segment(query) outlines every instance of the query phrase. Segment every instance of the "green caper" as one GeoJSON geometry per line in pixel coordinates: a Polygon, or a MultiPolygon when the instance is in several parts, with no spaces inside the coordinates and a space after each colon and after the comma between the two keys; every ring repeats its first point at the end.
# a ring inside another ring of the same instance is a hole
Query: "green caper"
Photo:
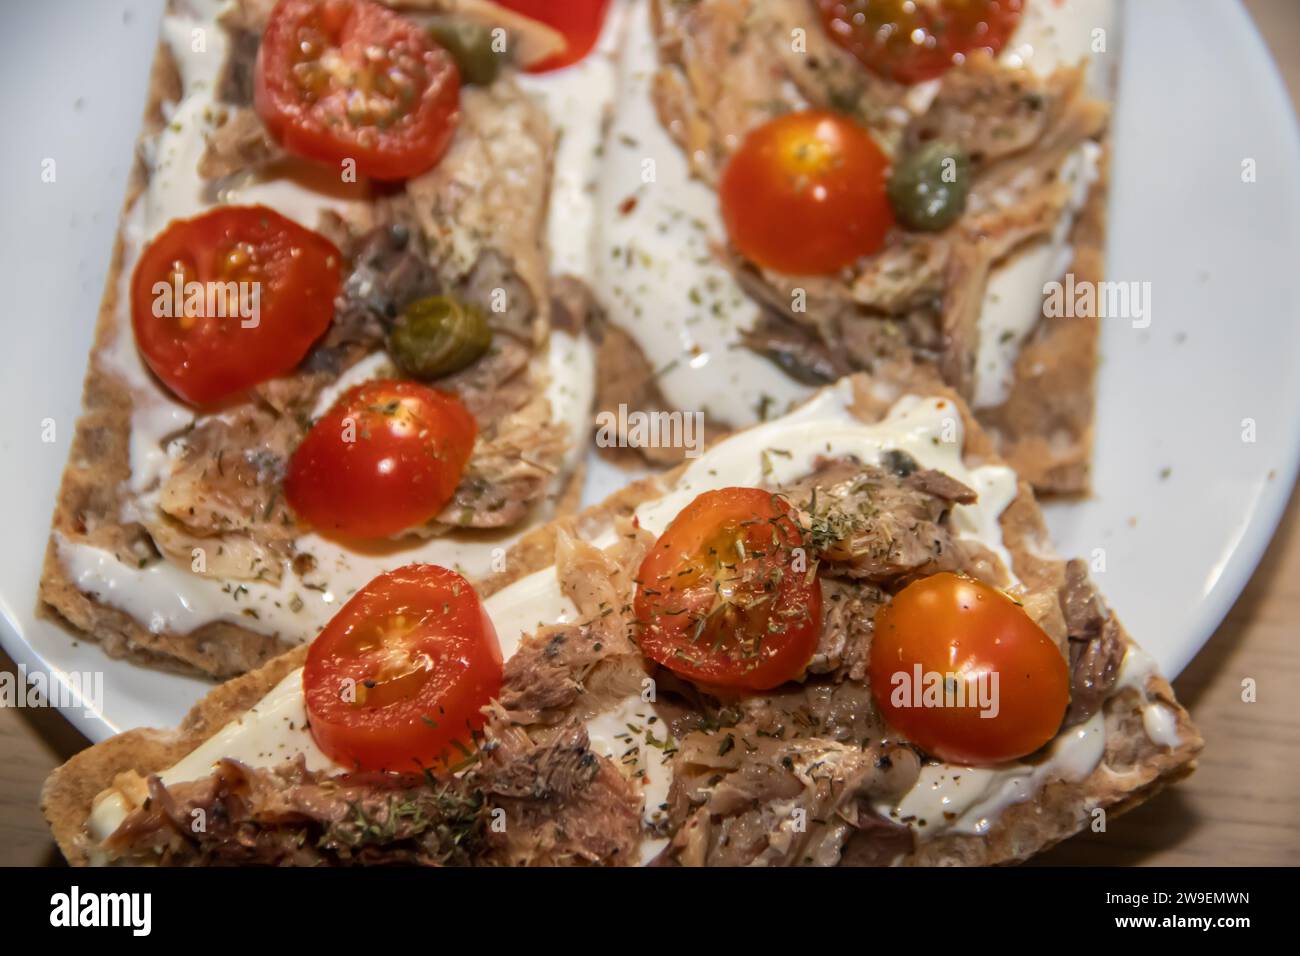
{"type": "Polygon", "coordinates": [[[443,17],[435,20],[429,27],[429,33],[436,42],[450,53],[457,65],[463,82],[481,86],[491,85],[498,74],[500,66],[500,56],[493,48],[493,32],[485,25],[465,19],[443,17]]]}
{"type": "Polygon", "coordinates": [[[898,219],[908,228],[923,231],[938,231],[946,228],[958,219],[965,207],[970,183],[970,159],[963,149],[953,144],[933,140],[904,156],[896,164],[888,183],[888,195],[898,219]]]}
{"type": "Polygon", "coordinates": [[[434,296],[415,301],[405,308],[395,321],[388,337],[388,349],[394,361],[403,372],[416,378],[433,379],[452,374],[470,365],[488,350],[492,341],[492,332],[482,312],[474,306],[447,296],[434,296]]]}

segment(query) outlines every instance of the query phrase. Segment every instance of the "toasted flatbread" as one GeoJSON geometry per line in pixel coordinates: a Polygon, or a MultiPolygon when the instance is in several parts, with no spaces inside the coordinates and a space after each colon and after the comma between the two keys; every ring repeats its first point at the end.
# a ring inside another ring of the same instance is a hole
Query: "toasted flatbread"
{"type": "MultiPolygon", "coordinates": [[[[1045,78],[982,58],[954,70],[924,94],[873,75],[827,38],[813,8],[798,0],[705,0],[690,5],[648,0],[659,68],[649,89],[659,120],[688,159],[692,178],[715,189],[728,158],[747,133],[776,114],[808,108],[838,111],[870,129],[897,162],[920,142],[956,142],[972,159],[972,200],[961,220],[941,233],[895,230],[882,250],[833,276],[787,276],[757,267],[721,239],[713,254],[731,269],[758,316],[750,327],[736,329],[729,349],[751,349],[774,360],[767,374],[794,382],[826,381],[857,370],[890,375],[889,366],[919,363],[935,368],[971,405],[1007,461],[1041,493],[1080,495],[1089,489],[1099,331],[1096,316],[1004,315],[984,321],[986,279],[1067,225],[1065,236],[1052,239],[1070,259],[1065,269],[1080,287],[1102,281],[1109,154],[1108,105],[1094,99],[1082,69],[1063,68],[1045,78]],[[1088,188],[1067,200],[1042,198],[1081,155],[1088,188]],[[1040,101],[1037,115],[1014,108],[1020,95],[1040,101]],[[1014,197],[1013,212],[997,211],[1008,195],[1014,197]],[[806,305],[792,309],[792,293],[806,305]]],[[[666,353],[645,343],[658,329],[611,310],[611,329],[603,337],[598,409],[612,413],[621,406],[651,411],[674,408],[667,394],[699,408],[715,376],[730,374],[723,355],[700,365],[694,388],[682,372],[673,389],[659,387],[666,353]]],[[[673,334],[693,341],[693,328],[719,319],[696,310],[673,334]]],[[[641,456],[655,466],[675,461],[674,449],[639,447],[641,456]]],[[[713,415],[709,424],[713,434],[743,423],[713,415]]],[[[1035,302],[1044,276],[1024,274],[1035,302]]],[[[654,207],[665,220],[684,198],[654,207]]],[[[683,263],[682,285],[699,281],[683,263]]],[[[641,204],[664,186],[644,186],[641,204]]]]}
{"type": "MultiPolygon", "coordinates": [[[[1104,753],[1081,777],[1050,776],[1023,801],[1009,805],[982,834],[943,833],[915,842],[912,849],[875,862],[922,865],[986,865],[1018,862],[1073,834],[1098,818],[1097,812],[1120,813],[1140,803],[1192,770],[1202,742],[1186,711],[1175,700],[1168,683],[1152,672],[1137,682],[1109,687],[1098,711],[1105,728],[1104,753]],[[1160,744],[1143,725],[1145,708],[1160,706],[1170,722],[1160,744]]],[[[176,731],[134,730],[82,752],[52,774],[43,791],[43,809],[61,849],[73,864],[88,863],[90,846],[85,826],[95,796],[110,787],[118,774],[129,772],[145,777],[163,770],[240,714],[301,663],[306,652],[300,648],[209,693],[176,731]]],[[[552,566],[565,542],[595,538],[615,527],[629,527],[626,521],[640,504],[663,495],[690,465],[648,478],[612,495],[602,504],[532,531],[511,550],[506,570],[478,584],[484,598],[529,574],[552,566]]],[[[1074,570],[1052,554],[1045,525],[1029,484],[1020,481],[1015,498],[999,517],[1003,543],[1011,556],[1014,574],[1029,590],[1047,593],[1064,586],[1074,570]]],[[[953,400],[965,424],[963,458],[971,464],[999,464],[993,444],[953,392],[924,375],[891,382],[854,377],[852,415],[867,423],[879,421],[899,397],[911,393],[953,400]]],[[[1074,580],[1074,597],[1092,604],[1112,635],[1121,658],[1133,649],[1132,642],[1083,576],[1074,580]]],[[[846,853],[843,862],[864,862],[862,857],[846,853]]],[[[675,862],[661,854],[660,862],[675,862]]]]}
{"type": "MultiPolygon", "coordinates": [[[[134,421],[141,388],[165,391],[138,362],[143,379],[133,382],[123,373],[121,355],[135,362],[125,278],[137,253],[128,237],[127,218],[143,202],[150,179],[149,147],[171,122],[171,109],[183,96],[182,71],[167,42],[160,42],[152,65],[139,148],[132,169],[99,314],[83,392],[83,402],[57,500],[39,588],[39,612],[67,623],[82,637],[97,641],[110,656],[181,672],[223,678],[255,669],[315,633],[309,623],[286,630],[254,624],[256,608],[184,628],[113,600],[105,583],[77,571],[62,551],[88,545],[116,567],[146,569],[167,561],[184,572],[190,563],[183,535],[166,555],[139,513],[140,492],[131,489],[134,421]]],[[[528,514],[516,520],[517,528],[573,507],[582,479],[572,454],[563,465],[551,459],[564,456],[558,423],[522,420],[546,406],[547,371],[537,362],[547,346],[551,308],[541,235],[536,235],[536,251],[504,240],[490,247],[487,257],[519,256],[513,278],[502,265],[495,285],[518,286],[520,296],[535,299],[518,341],[527,362],[499,392],[515,404],[512,408],[487,408],[479,415],[486,424],[520,416],[519,431],[530,432],[537,443],[537,465],[530,465],[538,491],[528,514]]],[[[472,128],[479,142],[492,142],[491,118],[500,115],[519,122],[537,142],[537,187],[530,202],[512,209],[519,229],[540,225],[526,220],[546,208],[553,133],[539,107],[525,99],[506,74],[490,88],[465,90],[461,129],[472,128]]],[[[219,29],[228,29],[231,42],[220,85],[248,92],[257,37],[270,5],[244,0],[231,6],[219,29]]],[[[222,167],[209,178],[214,183],[266,158],[241,141],[223,152],[220,136],[228,131],[235,140],[243,121],[258,125],[250,106],[230,103],[229,121],[191,136],[209,136],[202,160],[222,167]]],[[[454,391],[475,387],[473,367],[438,385],[454,391]]],[[[372,194],[375,223],[386,223],[394,198],[372,194]]],[[[244,579],[210,571],[209,576],[237,592],[244,579]]],[[[424,193],[437,195],[439,170],[420,178],[424,193]]],[[[222,547],[222,536],[187,541],[215,552],[222,547]]],[[[288,520],[281,498],[267,504],[267,513],[288,520]]],[[[457,6],[452,0],[415,4],[423,11],[457,6]]],[[[312,403],[300,401],[283,412],[307,416],[312,403]]],[[[436,212],[416,207],[412,229],[436,212]]],[[[325,214],[319,228],[333,232],[344,229],[325,214]]],[[[187,5],[170,0],[167,15],[183,15],[187,5]]],[[[539,31],[553,46],[554,32],[525,20],[539,31]]],[[[474,17],[492,5],[466,3],[474,17]]],[[[569,323],[579,331],[585,316],[568,316],[569,323]]],[[[484,157],[466,156],[464,165],[485,164],[484,157]]],[[[344,366],[325,373],[326,378],[348,373],[344,366]]],[[[340,232],[341,239],[360,240],[354,233],[340,232]]],[[[393,221],[403,220],[407,213],[397,209],[393,221]]],[[[509,448],[494,457],[508,459],[509,448]]],[[[504,194],[493,201],[511,202],[504,194]]],[[[531,456],[514,455],[517,463],[531,456]]]]}

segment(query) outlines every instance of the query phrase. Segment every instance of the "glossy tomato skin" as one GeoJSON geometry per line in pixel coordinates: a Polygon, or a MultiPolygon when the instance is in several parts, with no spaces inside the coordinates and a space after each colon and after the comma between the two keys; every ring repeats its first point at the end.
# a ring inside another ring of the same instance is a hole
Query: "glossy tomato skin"
{"type": "Polygon", "coordinates": [[[257,384],[292,370],[330,325],[341,280],[342,256],[337,248],[325,238],[265,207],[221,206],[188,220],[174,220],[144,248],[131,278],[131,313],[134,336],[143,358],[158,378],[179,398],[194,405],[206,405],[230,398],[257,384]],[[244,316],[237,296],[222,303],[207,294],[221,287],[246,290],[244,316]],[[190,287],[202,291],[202,304],[194,298],[198,315],[183,312],[190,287]]]}
{"type": "Polygon", "coordinates": [[[350,769],[402,771],[455,763],[472,748],[475,733],[485,722],[480,709],[501,692],[502,657],[495,630],[471,584],[443,566],[408,565],[377,577],[348,601],[309,648],[302,678],[312,735],[325,755],[350,769]]]}
{"type": "Polygon", "coordinates": [[[933,3],[910,0],[814,0],[830,38],[855,56],[864,66],[879,75],[908,85],[939,77],[970,54],[983,49],[995,57],[1017,29],[1023,9],[1023,0],[939,0],[933,3]]]}
{"type": "Polygon", "coordinates": [[[951,763],[989,764],[1013,760],[1038,750],[1057,734],[1069,702],[1069,673],[1065,658],[1050,637],[1012,599],[996,589],[969,578],[946,572],[913,581],[876,612],[869,667],[873,697],[887,721],[926,751],[951,763]],[[967,706],[916,706],[916,674],[978,676],[994,692],[993,706],[981,707],[968,690],[967,706]]]}
{"type": "Polygon", "coordinates": [[[311,429],[291,457],[285,480],[286,499],[297,515],[325,534],[348,539],[375,539],[393,536],[429,521],[450,501],[472,452],[477,433],[477,422],[455,396],[408,381],[378,381],[362,384],[347,391],[311,429]]]}
{"type": "Polygon", "coordinates": [[[783,115],[751,131],[724,168],[719,186],[722,215],[733,245],[747,258],[763,267],[790,275],[816,275],[834,273],[864,256],[879,252],[895,219],[886,192],[888,159],[867,131],[841,115],[822,111],[805,111],[783,115]]]}
{"type": "Polygon", "coordinates": [[[255,108],[270,132],[286,149],[307,159],[335,165],[353,159],[357,173],[386,181],[412,178],[436,166],[450,142],[458,119],[460,79],[453,58],[410,20],[370,0],[279,0],[272,12],[259,49],[254,78],[255,108]]]}
{"type": "Polygon", "coordinates": [[[726,488],[701,494],[672,521],[644,559],[638,574],[634,610],[639,626],[639,643],[645,656],[695,682],[714,687],[753,690],[769,689],[801,675],[818,643],[821,630],[821,586],[799,530],[786,503],[768,491],[751,488],[726,488]]]}
{"type": "Polygon", "coordinates": [[[612,0],[498,0],[502,6],[547,25],[563,34],[568,44],[564,53],[529,67],[529,73],[544,73],[570,66],[586,58],[597,43],[612,0]]]}

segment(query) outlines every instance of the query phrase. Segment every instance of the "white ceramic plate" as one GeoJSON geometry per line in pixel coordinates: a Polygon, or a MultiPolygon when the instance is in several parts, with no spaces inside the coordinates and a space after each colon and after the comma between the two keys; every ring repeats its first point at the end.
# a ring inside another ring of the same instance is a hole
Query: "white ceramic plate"
{"type": "MultiPolygon", "coordinates": [[[[1172,676],[1182,669],[1219,623],[1251,574],[1284,508],[1300,459],[1300,147],[1291,107],[1262,42],[1243,10],[1229,0],[1145,0],[1124,4],[1120,104],[1116,120],[1108,278],[1152,283],[1152,322],[1139,330],[1126,320],[1105,321],[1093,499],[1049,508],[1049,518],[1061,552],[1091,558],[1099,583],[1130,628],[1172,676]],[[1242,182],[1243,161],[1253,160],[1256,182],[1242,182]],[[1243,441],[1244,420],[1254,421],[1255,442],[1243,441]]],[[[154,2],[98,1],[6,5],[0,37],[0,112],[8,132],[0,163],[5,340],[0,390],[0,499],[7,509],[0,552],[0,635],[8,652],[30,671],[103,673],[102,707],[68,709],[67,717],[94,741],[135,725],[172,726],[207,685],[109,660],[97,648],[32,615],[53,502],[79,406],[81,384],[146,86],[161,4],[154,2]],[[45,159],[55,160],[55,183],[41,181],[45,159]],[[41,441],[47,418],[55,423],[56,442],[41,441]]],[[[589,497],[612,488],[619,476],[599,470],[588,483],[589,497]]]]}

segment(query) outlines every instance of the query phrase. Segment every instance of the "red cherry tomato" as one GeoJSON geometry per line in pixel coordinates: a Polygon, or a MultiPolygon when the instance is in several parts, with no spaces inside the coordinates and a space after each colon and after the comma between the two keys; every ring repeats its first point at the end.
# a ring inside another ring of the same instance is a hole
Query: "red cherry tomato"
{"type": "Polygon", "coordinates": [[[502,680],[502,657],[495,630],[472,586],[458,574],[440,566],[414,564],[376,577],[345,604],[309,648],[302,679],[311,732],[323,752],[341,765],[364,770],[412,770],[419,766],[453,764],[470,750],[475,732],[484,724],[481,708],[499,694],[502,680]]]}
{"type": "Polygon", "coordinates": [[[386,180],[408,179],[431,169],[443,155],[455,130],[459,105],[459,73],[451,57],[410,20],[370,0],[279,0],[272,12],[259,49],[255,73],[255,108],[270,132],[288,150],[307,159],[335,165],[352,158],[359,174],[386,180]]]}
{"type": "Polygon", "coordinates": [[[380,381],[362,384],[347,391],[311,429],[292,456],[285,479],[286,500],[299,516],[326,534],[355,539],[372,539],[392,536],[431,520],[451,500],[474,446],[478,424],[457,397],[411,382],[380,381]]]}
{"type": "Polygon", "coordinates": [[[878,252],[895,220],[886,192],[888,159],[866,130],[834,112],[808,111],[784,115],[751,131],[723,170],[719,188],[722,214],[732,242],[744,256],[764,267],[788,274],[825,274],[835,272],[863,256],[878,252]]]}
{"type": "Polygon", "coordinates": [[[192,219],[174,221],[144,249],[131,279],[131,311],[134,336],[144,359],[161,381],[180,398],[195,405],[212,404],[293,369],[333,320],[335,298],[341,286],[342,257],[334,244],[266,207],[219,207],[192,219]]]}
{"type": "Polygon", "coordinates": [[[641,563],[633,609],[640,626],[640,646],[645,656],[688,678],[707,685],[758,690],[769,689],[800,675],[816,648],[821,631],[821,586],[804,554],[804,542],[786,503],[769,492],[752,488],[726,488],[701,494],[673,520],[641,563]]]}
{"type": "Polygon", "coordinates": [[[979,581],[945,572],[912,582],[876,612],[868,673],[875,700],[888,722],[929,753],[953,763],[995,763],[1022,757],[1039,749],[1057,734],[1069,702],[1069,674],[1065,658],[1045,632],[1007,595],[979,581]],[[925,697],[926,686],[951,690],[952,695],[925,697]]]}
{"type": "Polygon", "coordinates": [[[816,0],[821,17],[832,40],[853,54],[865,67],[882,76],[908,85],[935,78],[976,50],[986,50],[995,57],[1017,28],[1023,10],[1022,0],[816,0]]]}
{"type": "Polygon", "coordinates": [[[563,34],[568,46],[564,53],[548,59],[529,68],[530,73],[548,72],[574,64],[585,58],[597,44],[611,0],[497,0],[501,5],[547,25],[563,34]]]}

